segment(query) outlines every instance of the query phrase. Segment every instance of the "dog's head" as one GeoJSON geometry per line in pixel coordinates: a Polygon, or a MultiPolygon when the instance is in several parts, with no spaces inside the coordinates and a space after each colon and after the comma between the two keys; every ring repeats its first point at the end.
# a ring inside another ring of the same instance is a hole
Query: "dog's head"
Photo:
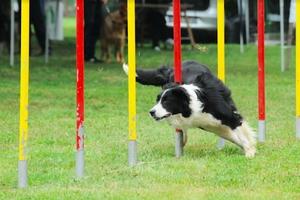
{"type": "Polygon", "coordinates": [[[112,16],[112,20],[115,26],[124,27],[126,26],[127,14],[127,7],[125,3],[121,3],[118,10],[113,13],[112,16]]]}
{"type": "Polygon", "coordinates": [[[171,116],[179,114],[186,118],[190,116],[192,111],[189,105],[190,103],[190,97],[188,93],[185,88],[177,85],[169,85],[161,94],[157,96],[157,102],[155,106],[150,110],[150,114],[154,119],[158,121],[171,116]]]}
{"type": "Polygon", "coordinates": [[[104,23],[104,30],[105,28],[108,32],[107,34],[111,36],[111,34],[117,33],[118,34],[123,33],[124,30],[126,26],[127,16],[127,8],[125,3],[121,3],[118,9],[112,12],[107,11],[109,12],[108,13],[105,18],[104,23]]]}
{"type": "Polygon", "coordinates": [[[127,19],[127,4],[123,2],[123,3],[120,4],[119,9],[120,16],[125,20],[127,19]]]}

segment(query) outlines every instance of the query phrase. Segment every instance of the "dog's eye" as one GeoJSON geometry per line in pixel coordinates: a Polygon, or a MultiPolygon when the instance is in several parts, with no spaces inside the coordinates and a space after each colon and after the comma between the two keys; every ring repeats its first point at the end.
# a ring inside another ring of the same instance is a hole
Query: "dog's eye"
{"type": "Polygon", "coordinates": [[[162,104],[163,104],[169,101],[171,99],[166,96],[162,96],[164,97],[162,98],[161,99],[162,104]]]}

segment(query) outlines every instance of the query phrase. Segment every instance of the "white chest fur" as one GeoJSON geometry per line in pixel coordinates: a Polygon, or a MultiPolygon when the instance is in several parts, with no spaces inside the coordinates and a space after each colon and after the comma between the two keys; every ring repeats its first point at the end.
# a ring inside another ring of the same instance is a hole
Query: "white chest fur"
{"type": "Polygon", "coordinates": [[[184,118],[181,114],[170,116],[167,120],[171,126],[172,125],[174,128],[181,129],[186,129],[184,130],[191,128],[202,128],[208,131],[210,131],[214,132],[218,129],[219,129],[221,125],[221,121],[214,118],[211,114],[207,113],[201,113],[194,113],[188,118],[184,118]]]}

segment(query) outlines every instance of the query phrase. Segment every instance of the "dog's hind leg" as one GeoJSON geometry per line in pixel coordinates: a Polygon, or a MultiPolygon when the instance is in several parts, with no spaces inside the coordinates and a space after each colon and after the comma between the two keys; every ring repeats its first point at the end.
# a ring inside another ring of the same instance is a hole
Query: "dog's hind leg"
{"type": "Polygon", "coordinates": [[[109,61],[110,56],[110,52],[109,43],[107,40],[102,40],[101,43],[101,54],[102,60],[106,61],[104,62],[109,62],[110,60],[109,61]]]}
{"type": "Polygon", "coordinates": [[[246,122],[243,122],[241,126],[237,127],[234,131],[239,139],[245,153],[245,156],[250,158],[255,156],[256,150],[256,139],[254,131],[251,128],[246,122]]]}
{"type": "Polygon", "coordinates": [[[228,140],[237,145],[241,147],[244,151],[246,157],[250,158],[255,156],[256,150],[256,146],[255,148],[256,143],[255,136],[254,138],[254,133],[250,127],[248,126],[246,122],[243,122],[242,125],[233,130],[229,128],[222,129],[224,130],[218,134],[220,136],[227,140],[228,140]]]}
{"type": "Polygon", "coordinates": [[[105,59],[106,55],[107,50],[105,45],[105,41],[102,40],[101,43],[101,59],[103,60],[107,59],[106,58],[105,59]]]}

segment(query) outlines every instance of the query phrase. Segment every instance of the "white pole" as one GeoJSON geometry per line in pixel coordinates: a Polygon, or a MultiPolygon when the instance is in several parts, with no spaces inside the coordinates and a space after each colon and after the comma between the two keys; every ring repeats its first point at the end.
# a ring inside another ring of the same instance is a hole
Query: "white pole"
{"type": "Polygon", "coordinates": [[[281,50],[281,70],[282,72],[285,71],[285,67],[284,65],[285,63],[284,58],[285,60],[284,55],[284,1],[282,0],[280,0],[280,34],[281,50]]]}
{"type": "Polygon", "coordinates": [[[10,19],[11,17],[10,26],[10,66],[13,67],[14,65],[14,47],[15,33],[14,29],[15,25],[15,21],[14,6],[14,0],[11,0],[11,15],[10,19]]]}
{"type": "Polygon", "coordinates": [[[245,21],[246,37],[246,43],[248,44],[250,40],[250,27],[249,12],[249,0],[247,0],[243,1],[243,2],[245,13],[245,21]]]}
{"type": "Polygon", "coordinates": [[[244,41],[243,34],[243,15],[242,0],[238,0],[237,2],[238,6],[239,19],[240,23],[240,31],[239,29],[240,35],[240,53],[244,53],[244,48],[243,39],[244,41]]]}
{"type": "Polygon", "coordinates": [[[48,5],[47,7],[48,2],[49,1],[45,0],[45,6],[44,4],[45,8],[44,6],[45,12],[45,18],[46,18],[45,22],[46,30],[45,45],[45,63],[47,64],[49,60],[49,29],[48,25],[49,25],[48,21],[50,18],[48,12],[49,14],[48,9],[48,5]]]}
{"type": "Polygon", "coordinates": [[[176,158],[179,158],[183,156],[183,144],[184,136],[182,130],[176,130],[175,137],[175,154],[176,158]]]}

